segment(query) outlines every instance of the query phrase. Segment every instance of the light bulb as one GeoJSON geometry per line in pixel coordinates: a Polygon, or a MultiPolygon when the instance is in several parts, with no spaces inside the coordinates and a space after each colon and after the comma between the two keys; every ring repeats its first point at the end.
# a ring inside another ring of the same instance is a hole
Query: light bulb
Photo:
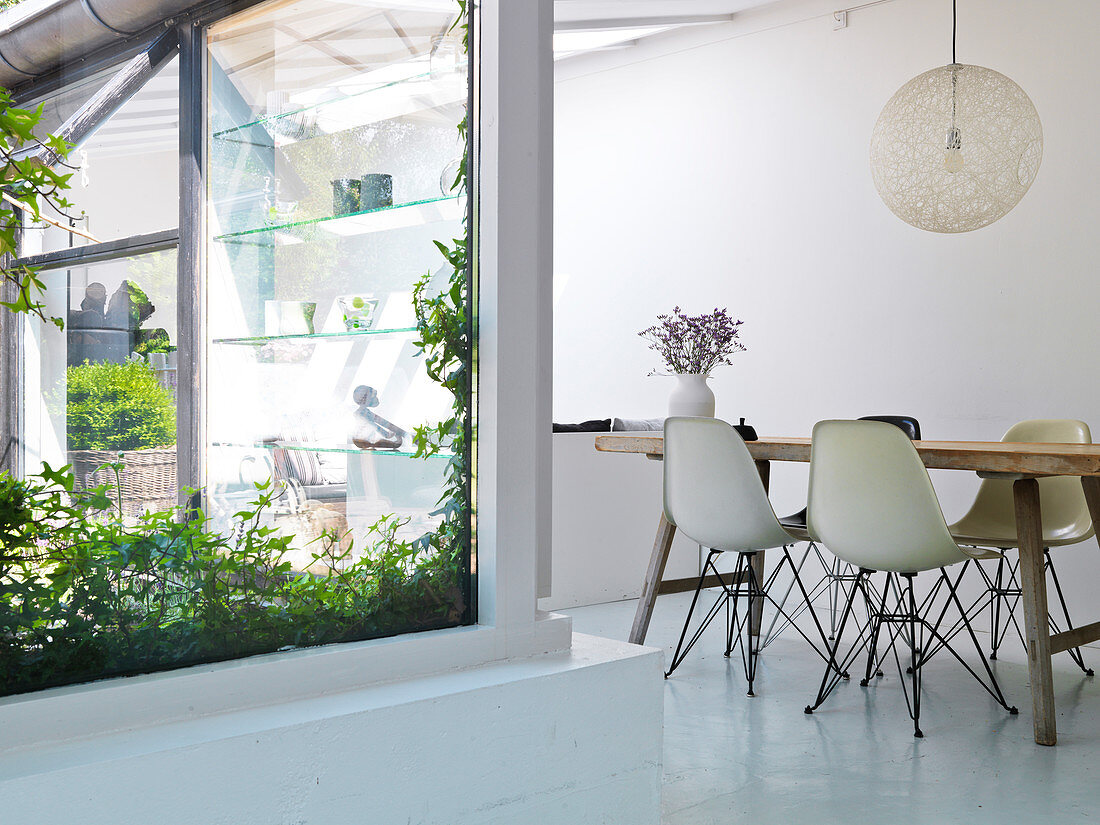
{"type": "Polygon", "coordinates": [[[946,132],[946,150],[944,160],[944,170],[953,174],[959,172],[963,168],[964,160],[961,151],[962,142],[960,130],[953,126],[946,132]]]}
{"type": "Polygon", "coordinates": [[[964,159],[961,150],[957,148],[948,148],[945,153],[943,167],[946,172],[954,174],[962,170],[964,163],[964,159]]]}

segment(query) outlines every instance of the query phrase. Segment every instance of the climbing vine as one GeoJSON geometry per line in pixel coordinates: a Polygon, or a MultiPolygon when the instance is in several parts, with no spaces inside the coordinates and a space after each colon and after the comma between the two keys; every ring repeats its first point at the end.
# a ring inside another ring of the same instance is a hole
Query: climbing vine
{"type": "MultiPolygon", "coordinates": [[[[440,454],[450,455],[437,514],[443,518],[436,531],[423,539],[451,563],[457,583],[472,550],[472,488],[474,439],[472,419],[474,317],[471,298],[470,226],[468,210],[461,236],[447,243],[435,241],[446,262],[446,284],[433,290],[431,273],[427,274],[415,284],[413,296],[419,335],[417,344],[424,354],[428,376],[451,394],[453,401],[450,417],[438,423],[418,427],[414,432],[416,456],[424,458],[440,454]]],[[[457,126],[465,149],[452,189],[468,196],[469,129],[469,110],[457,126]]],[[[460,14],[454,26],[461,30],[464,52],[469,55],[469,24],[466,0],[459,0],[460,14]]]]}
{"type": "MultiPolygon", "coordinates": [[[[36,137],[35,130],[42,118],[42,106],[32,111],[15,107],[10,93],[0,87],[0,163],[3,191],[0,195],[0,254],[6,262],[17,256],[18,235],[25,221],[58,223],[47,216],[49,212],[67,220],[74,217],[67,212],[73,205],[64,197],[73,171],[64,160],[72,146],[58,136],[36,137]]],[[[60,318],[47,316],[43,298],[46,288],[36,268],[6,264],[0,268],[4,280],[14,286],[15,298],[0,304],[13,312],[36,316],[63,329],[64,321],[60,318]]]]}

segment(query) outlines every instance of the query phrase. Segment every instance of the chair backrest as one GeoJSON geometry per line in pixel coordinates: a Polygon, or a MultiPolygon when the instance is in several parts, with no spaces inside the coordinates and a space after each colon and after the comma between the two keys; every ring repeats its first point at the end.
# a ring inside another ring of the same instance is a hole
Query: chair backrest
{"type": "Polygon", "coordinates": [[[871,416],[862,416],[857,420],[879,421],[892,424],[902,430],[912,440],[921,440],[921,434],[919,422],[916,418],[909,416],[883,415],[873,415],[871,416]]]}
{"type": "MultiPolygon", "coordinates": [[[[1075,477],[1052,477],[1039,479],[1040,500],[1044,541],[1062,544],[1074,543],[1090,538],[1094,532],[1092,521],[1079,479],[1075,477]]],[[[968,534],[1003,538],[998,546],[1017,547],[1015,516],[1012,481],[1004,479],[983,479],[974,502],[958,526],[968,534]]],[[[1064,419],[1038,419],[1022,421],[1012,426],[1001,440],[1005,442],[1062,443],[1092,444],[1090,429],[1083,421],[1064,419]]]]}
{"type": "Polygon", "coordinates": [[[863,568],[900,572],[917,572],[949,565],[966,558],[951,537],[926,469],[910,439],[896,425],[875,421],[823,421],[814,426],[811,455],[808,523],[810,535],[824,543],[838,558],[863,568]]]}
{"type": "Polygon", "coordinates": [[[750,551],[782,546],[795,541],[780,526],[765,491],[754,461],[740,435],[726,422],[711,418],[669,417],[664,427],[664,508],[666,519],[694,541],[709,548],[731,551],[750,551]]]}

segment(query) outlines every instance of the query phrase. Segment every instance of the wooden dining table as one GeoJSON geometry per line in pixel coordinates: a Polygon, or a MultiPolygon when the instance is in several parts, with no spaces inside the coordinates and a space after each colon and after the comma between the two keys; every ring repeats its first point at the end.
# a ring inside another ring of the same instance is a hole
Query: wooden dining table
{"type": "MultiPolygon", "coordinates": [[[[1049,625],[1040,500],[1038,479],[1045,476],[1079,476],[1093,523],[1100,524],[1100,444],[1075,444],[939,441],[914,441],[914,445],[927,468],[973,471],[986,478],[1012,479],[1020,561],[1021,585],[1033,712],[1035,742],[1042,745],[1056,745],[1057,737],[1051,655],[1100,639],[1100,621],[1051,635],[1049,625]]],[[[657,531],[629,639],[634,644],[644,643],[657,595],[687,588],[679,583],[663,587],[663,574],[676,529],[661,513],[657,531]]],[[[767,488],[771,461],[809,462],[811,442],[808,438],[768,437],[746,443],[767,488]]],[[[600,452],[636,454],[660,461],[663,456],[663,437],[657,434],[597,435],[594,447],[600,452]]]]}

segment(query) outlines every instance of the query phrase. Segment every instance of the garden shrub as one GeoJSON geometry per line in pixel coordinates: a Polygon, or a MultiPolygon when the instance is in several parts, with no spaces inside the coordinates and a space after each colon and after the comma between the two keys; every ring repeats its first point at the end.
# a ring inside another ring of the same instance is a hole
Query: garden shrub
{"type": "Polygon", "coordinates": [[[176,442],[175,406],[171,392],[159,383],[153,371],[142,362],[127,362],[122,364],[110,363],[85,364],[67,368],[67,415],[68,449],[73,450],[131,450],[168,446],[176,442]]]}

